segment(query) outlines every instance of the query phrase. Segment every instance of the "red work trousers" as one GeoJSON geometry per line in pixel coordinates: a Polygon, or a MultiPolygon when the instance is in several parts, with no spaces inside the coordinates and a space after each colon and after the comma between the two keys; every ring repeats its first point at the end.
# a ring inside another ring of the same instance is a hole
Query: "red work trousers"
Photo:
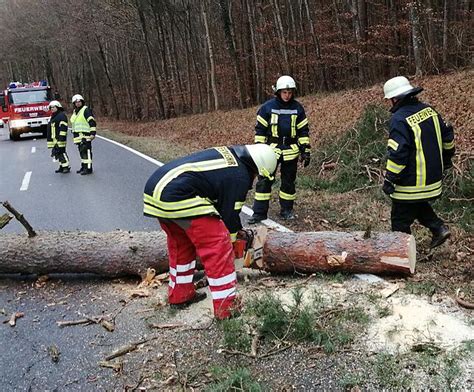
{"type": "Polygon", "coordinates": [[[214,216],[204,216],[184,221],[172,220],[160,220],[160,225],[166,233],[169,257],[169,272],[170,276],[169,283],[168,299],[170,304],[177,304],[187,302],[195,296],[195,287],[193,283],[193,276],[196,264],[196,254],[198,255],[204,267],[213,301],[214,314],[216,318],[221,319],[229,317],[235,302],[236,290],[236,276],[234,262],[234,255],[229,232],[222,220],[214,216]]]}

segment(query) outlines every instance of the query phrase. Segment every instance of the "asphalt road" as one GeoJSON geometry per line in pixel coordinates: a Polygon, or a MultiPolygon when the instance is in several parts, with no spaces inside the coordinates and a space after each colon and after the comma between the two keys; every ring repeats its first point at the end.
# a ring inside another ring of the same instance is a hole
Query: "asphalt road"
{"type": "MultiPolygon", "coordinates": [[[[106,139],[97,137],[93,143],[93,162],[94,174],[86,176],[75,174],[80,165],[80,160],[77,148],[69,139],[67,149],[72,168],[71,173],[59,174],[54,172],[60,164],[53,162],[46,144],[46,139],[33,136],[23,136],[21,141],[14,142],[9,140],[7,130],[0,127],[0,201],[7,200],[26,217],[35,230],[89,230],[102,232],[118,229],[140,231],[158,230],[159,226],[155,220],[143,216],[143,190],[148,177],[158,168],[156,164],[106,139]]],[[[7,232],[20,232],[25,231],[18,222],[11,221],[3,230],[7,232]]]]}

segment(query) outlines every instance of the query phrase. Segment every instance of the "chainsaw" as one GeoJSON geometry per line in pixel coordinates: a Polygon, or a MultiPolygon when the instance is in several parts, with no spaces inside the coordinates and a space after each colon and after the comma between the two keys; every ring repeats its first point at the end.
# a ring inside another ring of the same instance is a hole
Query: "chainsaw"
{"type": "Polygon", "coordinates": [[[267,234],[267,228],[264,226],[260,226],[254,229],[244,229],[240,231],[237,240],[233,243],[235,258],[235,266],[238,271],[244,267],[249,268],[255,263],[258,267],[263,267],[263,248],[267,234]]]}

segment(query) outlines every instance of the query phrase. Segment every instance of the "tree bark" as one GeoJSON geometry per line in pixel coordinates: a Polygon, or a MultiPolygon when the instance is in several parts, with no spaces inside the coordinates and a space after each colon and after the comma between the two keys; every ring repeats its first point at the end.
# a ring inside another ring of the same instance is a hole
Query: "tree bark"
{"type": "Polygon", "coordinates": [[[416,76],[421,76],[423,72],[422,63],[422,45],[420,29],[419,11],[418,7],[419,7],[418,1],[414,1],[409,4],[410,10],[410,20],[412,28],[412,35],[413,53],[415,62],[416,72],[415,70],[416,76]]]}
{"type": "Polygon", "coordinates": [[[215,70],[214,57],[214,53],[209,29],[207,12],[203,3],[201,8],[202,16],[205,28],[205,34],[208,50],[208,58],[210,66],[210,82],[214,99],[214,109],[219,111],[219,102],[217,90],[215,70]]]}
{"type": "MultiPolygon", "coordinates": [[[[117,231],[104,233],[90,232],[49,232],[45,231],[30,239],[26,235],[12,234],[0,234],[0,273],[32,273],[36,274],[59,273],[93,273],[109,277],[129,275],[144,275],[149,267],[154,268],[158,273],[168,271],[168,261],[166,235],[162,232],[133,232],[117,231]]],[[[390,273],[409,274],[414,272],[416,259],[416,247],[414,237],[403,233],[373,233],[370,238],[364,239],[362,233],[327,232],[288,233],[276,232],[269,232],[264,245],[262,263],[254,263],[251,267],[275,273],[312,273],[320,271],[332,272],[341,271],[364,273],[390,273]]]]}

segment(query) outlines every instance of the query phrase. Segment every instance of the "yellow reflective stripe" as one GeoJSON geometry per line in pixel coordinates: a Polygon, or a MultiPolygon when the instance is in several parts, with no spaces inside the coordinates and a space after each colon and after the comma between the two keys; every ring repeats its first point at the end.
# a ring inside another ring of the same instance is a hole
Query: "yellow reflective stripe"
{"type": "Polygon", "coordinates": [[[298,139],[298,143],[301,145],[308,144],[310,143],[310,141],[309,137],[299,137],[298,139]]]}
{"type": "Polygon", "coordinates": [[[303,127],[308,124],[308,118],[306,118],[303,120],[298,124],[297,125],[297,129],[301,129],[303,127]]]}
{"type": "Polygon", "coordinates": [[[144,194],[144,202],[165,210],[174,210],[192,208],[201,206],[206,205],[212,205],[213,203],[208,199],[197,196],[193,198],[172,202],[169,202],[155,199],[148,194],[144,194]]]}
{"type": "Polygon", "coordinates": [[[67,127],[68,126],[67,122],[63,121],[62,120],[59,124],[60,126],[63,125],[67,127]]]}
{"type": "Polygon", "coordinates": [[[396,142],[396,141],[392,139],[388,139],[388,147],[392,148],[393,150],[397,151],[399,145],[400,144],[396,142]]]}
{"type": "Polygon", "coordinates": [[[296,125],[297,115],[291,115],[291,136],[292,138],[296,137],[296,125]]]}
{"type": "Polygon", "coordinates": [[[441,187],[442,183],[442,181],[438,181],[438,182],[428,185],[422,187],[414,186],[407,186],[395,185],[395,190],[399,192],[410,193],[414,193],[424,191],[431,191],[441,187]]]}
{"type": "Polygon", "coordinates": [[[284,193],[286,192],[279,191],[279,196],[281,199],[288,200],[295,200],[296,198],[296,193],[292,194],[284,193]]]}
{"type": "Polygon", "coordinates": [[[271,196],[271,193],[263,193],[255,192],[255,200],[263,201],[270,200],[271,196]]]}
{"type": "Polygon", "coordinates": [[[47,143],[47,147],[50,148],[54,147],[55,144],[57,144],[53,141],[48,141],[47,143]]]}
{"type": "Polygon", "coordinates": [[[272,136],[274,137],[278,137],[278,114],[274,113],[272,113],[271,116],[271,123],[272,127],[271,128],[272,136]]]}
{"type": "Polygon", "coordinates": [[[429,192],[406,193],[401,193],[396,191],[390,196],[394,199],[403,200],[415,200],[432,198],[438,196],[442,193],[442,187],[439,187],[439,188],[429,192]]]}
{"type": "Polygon", "coordinates": [[[67,131],[60,131],[59,135],[60,133],[60,136],[67,136],[67,131]]]}
{"type": "Polygon", "coordinates": [[[435,128],[438,145],[439,151],[439,153],[440,159],[444,170],[444,166],[442,156],[442,140],[441,129],[438,116],[436,113],[433,117],[433,121],[435,128]]]}
{"type": "Polygon", "coordinates": [[[426,183],[426,162],[423,150],[422,142],[421,137],[421,129],[418,125],[414,125],[412,128],[414,132],[415,136],[416,154],[416,186],[424,186],[426,183]]]}
{"type": "Polygon", "coordinates": [[[66,147],[66,142],[58,141],[58,147],[66,147]]]}
{"type": "Polygon", "coordinates": [[[201,172],[215,170],[228,167],[227,163],[225,159],[216,159],[207,161],[194,162],[181,165],[171,170],[164,175],[158,182],[155,187],[153,194],[153,198],[156,200],[160,200],[162,191],[172,180],[180,175],[185,172],[201,172]]]}
{"type": "Polygon", "coordinates": [[[257,143],[266,143],[267,139],[267,137],[265,136],[256,135],[254,139],[254,142],[257,143]]]}
{"type": "Polygon", "coordinates": [[[144,213],[150,215],[159,217],[172,219],[181,218],[200,215],[218,214],[217,210],[211,206],[198,207],[190,209],[185,210],[173,211],[163,211],[159,209],[148,204],[144,204],[144,213]]]}
{"type": "Polygon", "coordinates": [[[263,125],[263,126],[268,127],[268,123],[264,118],[259,115],[257,115],[257,121],[263,125]]]}
{"type": "Polygon", "coordinates": [[[407,165],[401,165],[397,164],[391,160],[389,159],[387,160],[386,169],[396,174],[400,173],[406,166],[407,165]]]}
{"type": "Polygon", "coordinates": [[[245,202],[246,201],[236,201],[234,205],[234,209],[238,211],[240,211],[242,208],[245,202]]]}
{"type": "Polygon", "coordinates": [[[237,238],[237,232],[233,233],[230,233],[230,236],[231,242],[235,242],[237,238]]]}
{"type": "Polygon", "coordinates": [[[89,116],[86,120],[88,122],[92,120],[96,121],[94,120],[96,119],[92,116],[89,116]]]}
{"type": "Polygon", "coordinates": [[[454,144],[454,139],[453,141],[444,143],[442,145],[443,149],[448,150],[454,148],[455,142],[454,144]]]}

